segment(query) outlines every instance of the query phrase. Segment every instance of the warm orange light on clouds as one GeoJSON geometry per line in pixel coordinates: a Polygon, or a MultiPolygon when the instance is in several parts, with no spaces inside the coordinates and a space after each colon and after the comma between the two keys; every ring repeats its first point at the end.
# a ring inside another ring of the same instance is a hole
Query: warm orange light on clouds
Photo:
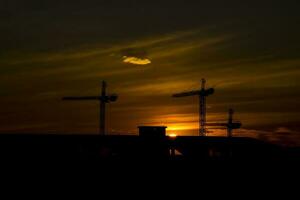
{"type": "Polygon", "coordinates": [[[128,63],[138,65],[146,65],[151,64],[151,60],[147,59],[149,58],[145,58],[131,57],[123,56],[123,61],[124,63],[128,63]]]}
{"type": "Polygon", "coordinates": [[[189,133],[193,130],[196,130],[198,128],[197,124],[193,123],[175,123],[173,124],[168,124],[168,126],[167,131],[168,135],[186,135],[191,134],[189,133]]]}
{"type": "MultiPolygon", "coordinates": [[[[168,135],[175,134],[178,136],[194,136],[199,135],[199,130],[198,132],[199,124],[199,117],[198,113],[190,113],[188,114],[174,114],[160,115],[152,118],[150,121],[147,125],[160,126],[167,126],[167,133],[168,135]]],[[[213,122],[226,121],[226,114],[222,115],[223,114],[214,113],[216,114],[210,114],[207,116],[209,122],[213,122]]],[[[226,131],[224,130],[217,130],[213,129],[208,131],[210,136],[215,136],[226,135],[226,131]]],[[[169,112],[180,112],[174,108],[175,110],[169,108],[169,112]]],[[[197,107],[197,105],[194,106],[197,107]]]]}

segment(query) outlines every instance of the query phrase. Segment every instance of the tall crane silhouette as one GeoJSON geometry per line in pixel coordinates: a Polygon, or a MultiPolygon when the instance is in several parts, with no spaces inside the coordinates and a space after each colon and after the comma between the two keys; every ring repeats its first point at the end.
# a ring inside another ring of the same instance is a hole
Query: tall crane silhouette
{"type": "Polygon", "coordinates": [[[91,101],[95,100],[100,102],[100,114],[99,131],[100,135],[105,135],[105,120],[106,104],[109,103],[117,101],[118,97],[116,94],[108,95],[106,94],[107,84],[104,80],[102,83],[102,88],[101,95],[99,96],[90,96],[72,97],[64,97],[63,100],[68,101],[91,101]]]}
{"type": "Polygon", "coordinates": [[[206,97],[210,96],[210,95],[214,94],[215,91],[214,88],[212,88],[206,89],[206,80],[204,79],[202,79],[201,84],[201,89],[199,90],[186,92],[175,94],[172,96],[176,98],[179,97],[198,96],[199,98],[199,135],[202,136],[206,136],[207,132],[206,131],[206,97]]]}
{"type": "Polygon", "coordinates": [[[233,109],[229,109],[229,111],[228,122],[226,123],[208,123],[205,125],[210,126],[218,127],[216,126],[226,127],[227,131],[227,135],[228,137],[232,137],[233,135],[233,133],[232,133],[234,129],[240,129],[242,125],[242,123],[240,122],[234,122],[233,119],[234,111],[233,109]]]}

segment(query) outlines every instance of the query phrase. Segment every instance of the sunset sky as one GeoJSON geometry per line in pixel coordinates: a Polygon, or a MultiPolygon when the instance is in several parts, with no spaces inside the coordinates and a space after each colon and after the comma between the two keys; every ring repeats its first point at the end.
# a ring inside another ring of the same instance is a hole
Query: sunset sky
{"type": "MultiPolygon", "coordinates": [[[[209,87],[215,87],[216,93],[208,98],[208,122],[226,121],[228,108],[234,108],[236,112],[235,118],[243,122],[243,129],[234,132],[238,135],[251,136],[285,143],[287,139],[291,143],[299,141],[300,123],[300,25],[299,1],[254,0],[248,1],[229,0],[225,1],[177,0],[152,1],[140,0],[96,0],[68,1],[46,0],[0,0],[0,133],[76,133],[85,134],[98,132],[98,102],[64,102],[60,99],[65,96],[99,95],[101,80],[107,80],[109,92],[119,94],[119,100],[107,107],[107,130],[112,134],[136,134],[138,125],[164,125],[169,127],[169,132],[181,135],[196,135],[198,124],[198,99],[194,97],[174,99],[171,94],[200,88],[200,78],[206,78],[209,87]]],[[[224,133],[217,131],[211,135],[224,133]]]]}

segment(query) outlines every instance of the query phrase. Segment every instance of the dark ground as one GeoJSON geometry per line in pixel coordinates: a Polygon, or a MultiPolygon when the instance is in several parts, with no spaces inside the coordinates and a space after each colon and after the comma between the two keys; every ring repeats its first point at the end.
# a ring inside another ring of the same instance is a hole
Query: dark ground
{"type": "Polygon", "coordinates": [[[2,134],[0,137],[0,155],[1,159],[9,160],[48,161],[54,162],[57,161],[97,161],[101,162],[118,161],[160,161],[199,162],[203,163],[219,161],[237,161],[250,162],[273,161],[298,161],[300,158],[300,148],[292,148],[282,147],[260,141],[255,139],[247,138],[208,137],[179,137],[175,138],[163,137],[118,136],[74,135],[21,135],[2,134]]]}

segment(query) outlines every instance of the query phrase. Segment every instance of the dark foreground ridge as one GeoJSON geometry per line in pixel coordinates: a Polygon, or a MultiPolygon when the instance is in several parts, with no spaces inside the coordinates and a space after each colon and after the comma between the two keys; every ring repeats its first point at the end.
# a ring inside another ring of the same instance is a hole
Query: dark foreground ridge
{"type": "Polygon", "coordinates": [[[231,138],[225,137],[178,137],[174,138],[166,136],[162,137],[132,136],[110,136],[88,135],[36,135],[24,134],[20,135],[2,134],[0,137],[0,156],[2,160],[12,160],[17,161],[21,160],[46,161],[98,161],[102,162],[117,161],[160,161],[199,162],[222,161],[290,161],[299,159],[299,149],[293,149],[281,147],[250,138],[235,137],[231,138]]]}

